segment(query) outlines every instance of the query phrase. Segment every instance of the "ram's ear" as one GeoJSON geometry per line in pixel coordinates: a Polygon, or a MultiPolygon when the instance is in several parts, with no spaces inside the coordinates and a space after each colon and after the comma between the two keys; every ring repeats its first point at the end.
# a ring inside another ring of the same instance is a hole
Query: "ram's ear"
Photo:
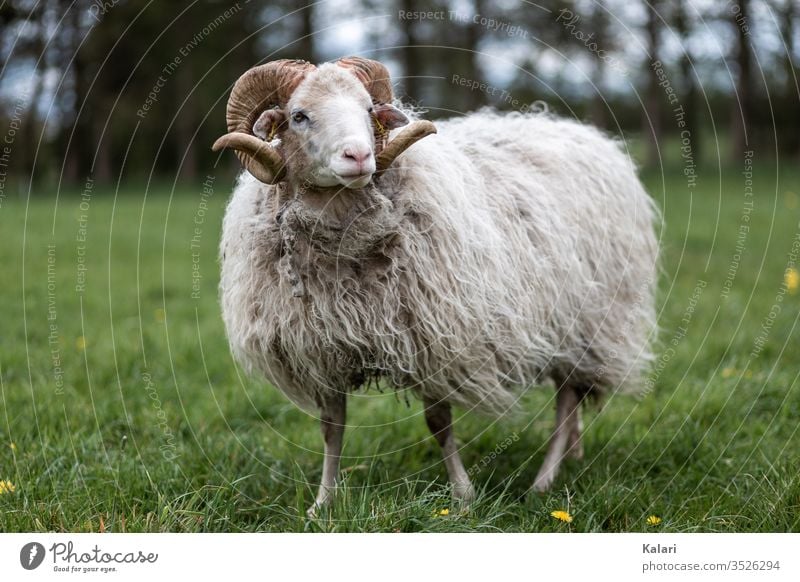
{"type": "Polygon", "coordinates": [[[271,141],[285,123],[286,117],[283,111],[278,108],[273,108],[265,111],[261,114],[253,125],[252,132],[255,136],[267,141],[271,141]]]}
{"type": "Polygon", "coordinates": [[[388,130],[392,130],[406,125],[409,123],[409,119],[400,110],[389,104],[374,105],[374,114],[379,123],[388,130]]]}

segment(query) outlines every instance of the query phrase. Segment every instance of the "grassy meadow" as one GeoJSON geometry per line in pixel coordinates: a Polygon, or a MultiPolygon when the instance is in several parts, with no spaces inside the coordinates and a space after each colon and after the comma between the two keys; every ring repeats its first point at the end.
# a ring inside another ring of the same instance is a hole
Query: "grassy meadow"
{"type": "Polygon", "coordinates": [[[699,170],[696,188],[690,189],[680,167],[644,172],[645,183],[663,211],[659,357],[643,397],[613,397],[602,410],[588,409],[585,415],[585,461],[567,461],[551,494],[522,498],[542,459],[555,414],[551,389],[530,393],[518,415],[498,422],[458,411],[456,427],[466,467],[471,467],[480,498],[465,512],[451,506],[439,450],[427,431],[419,403],[390,391],[351,396],[340,491],[332,508],[313,521],[304,516],[320,476],[322,446],[318,424],[258,378],[249,378],[232,362],[217,303],[219,229],[232,181],[221,177],[176,189],[168,185],[114,188],[91,185],[88,191],[7,191],[0,207],[0,265],[0,531],[360,531],[522,531],[800,531],[800,344],[797,326],[800,303],[797,271],[786,271],[800,226],[800,172],[795,165],[756,158],[752,173],[753,197],[746,196],[744,167],[699,170]],[[550,516],[556,509],[570,512],[571,524],[550,516]]]}

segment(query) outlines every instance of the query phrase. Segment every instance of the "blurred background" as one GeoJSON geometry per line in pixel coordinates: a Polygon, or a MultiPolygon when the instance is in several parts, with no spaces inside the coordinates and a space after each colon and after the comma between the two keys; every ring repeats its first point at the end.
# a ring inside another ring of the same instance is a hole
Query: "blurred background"
{"type": "MultiPolygon", "coordinates": [[[[787,155],[797,160],[800,150],[797,61],[800,44],[800,3],[796,0],[628,0],[540,2],[469,0],[357,0],[306,2],[186,1],[148,3],[123,0],[13,0],[0,3],[0,53],[4,62],[0,80],[0,133],[25,135],[4,165],[23,181],[82,185],[88,175],[98,183],[157,177],[193,181],[217,160],[208,147],[223,130],[227,93],[239,75],[251,66],[278,58],[298,58],[320,63],[353,53],[385,61],[391,70],[400,98],[427,110],[429,119],[457,115],[484,106],[522,110],[539,101],[558,114],[589,120],[630,141],[640,163],[653,165],[680,155],[680,147],[665,147],[670,138],[689,130],[695,161],[739,159],[744,149],[759,148],[762,155],[787,155]],[[673,110],[680,105],[686,111],[680,126],[673,110]]],[[[234,170],[232,155],[224,160],[234,170]]]]}

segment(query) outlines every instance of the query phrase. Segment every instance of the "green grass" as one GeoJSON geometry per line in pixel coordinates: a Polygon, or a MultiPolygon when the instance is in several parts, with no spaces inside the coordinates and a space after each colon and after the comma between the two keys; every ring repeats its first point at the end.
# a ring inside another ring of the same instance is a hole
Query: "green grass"
{"type": "Polygon", "coordinates": [[[512,434],[519,437],[473,477],[481,495],[467,512],[438,513],[450,506],[440,455],[420,415],[420,405],[391,393],[358,395],[351,398],[343,464],[345,485],[331,510],[312,522],[304,517],[321,470],[319,426],[258,379],[246,378],[229,355],[216,297],[218,235],[230,183],[220,177],[207,207],[197,250],[190,247],[202,188],[168,189],[95,189],[88,209],[85,292],[76,293],[80,192],[53,194],[40,188],[32,197],[9,195],[0,208],[2,283],[0,290],[0,479],[14,483],[15,492],[0,494],[0,531],[642,531],[796,531],[800,528],[798,336],[796,329],[800,294],[785,292],[761,353],[749,356],[780,290],[789,252],[800,221],[800,173],[764,163],[754,170],[755,201],[744,251],[727,297],[722,297],[742,217],[743,179],[739,169],[701,172],[699,185],[691,194],[679,169],[645,175],[645,181],[664,212],[660,360],[653,391],[643,398],[619,397],[586,414],[585,461],[567,462],[552,493],[522,500],[542,457],[554,414],[550,390],[526,396],[522,414],[499,422],[459,413],[457,428],[467,468],[477,463],[512,434]],[[53,292],[57,334],[49,342],[48,245],[55,246],[53,292]],[[678,331],[699,279],[705,282],[685,332],[678,331]],[[575,520],[567,526],[548,515],[554,509],[569,509],[575,520]],[[200,269],[199,298],[192,298],[193,251],[200,269]],[[53,357],[59,356],[64,386],[55,385],[53,357]],[[655,529],[644,522],[651,513],[664,519],[655,529]]]}

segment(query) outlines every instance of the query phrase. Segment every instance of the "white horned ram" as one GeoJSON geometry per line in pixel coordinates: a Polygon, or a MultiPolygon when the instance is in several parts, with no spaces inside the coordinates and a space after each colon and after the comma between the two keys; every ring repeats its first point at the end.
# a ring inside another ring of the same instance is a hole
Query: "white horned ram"
{"type": "Polygon", "coordinates": [[[649,345],[655,326],[654,295],[658,246],[654,231],[655,208],[619,145],[592,127],[542,114],[502,114],[485,110],[432,125],[395,103],[387,69],[377,61],[352,57],[318,66],[303,61],[279,60],[250,69],[235,83],[227,107],[228,132],[213,147],[235,149],[244,167],[226,212],[221,243],[221,306],[234,357],[262,374],[296,404],[319,414],[324,442],[324,460],[320,488],[311,512],[328,502],[335,488],[346,420],[346,395],[379,379],[413,393],[423,401],[427,424],[441,447],[455,499],[470,501],[475,492],[460,458],[451,427],[451,405],[500,416],[514,409],[522,391],[551,377],[556,387],[556,425],[532,489],[541,492],[552,484],[564,455],[581,456],[579,406],[584,397],[637,387],[652,356],[649,345]]]}

